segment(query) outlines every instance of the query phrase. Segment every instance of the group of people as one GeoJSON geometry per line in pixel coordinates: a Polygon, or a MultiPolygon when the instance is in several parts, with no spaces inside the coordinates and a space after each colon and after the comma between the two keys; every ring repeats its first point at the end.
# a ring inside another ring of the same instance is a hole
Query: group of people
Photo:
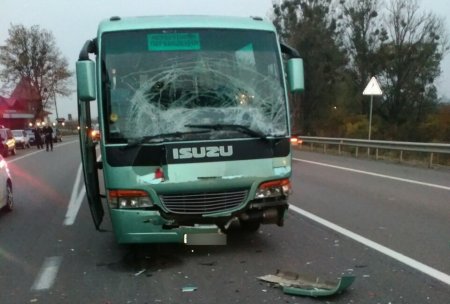
{"type": "Polygon", "coordinates": [[[38,127],[36,127],[33,131],[35,138],[36,145],[38,149],[43,149],[43,144],[42,137],[44,134],[44,139],[46,147],[46,151],[53,151],[53,129],[52,127],[47,125],[42,128],[38,127]]]}

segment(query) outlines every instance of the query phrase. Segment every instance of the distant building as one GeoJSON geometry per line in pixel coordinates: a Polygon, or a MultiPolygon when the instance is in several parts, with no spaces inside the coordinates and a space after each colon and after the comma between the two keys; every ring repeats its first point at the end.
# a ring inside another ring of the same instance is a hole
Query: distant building
{"type": "Polygon", "coordinates": [[[44,121],[50,112],[44,111],[40,111],[39,115],[36,116],[37,111],[41,106],[41,98],[39,92],[31,84],[29,79],[22,78],[14,90],[9,98],[0,96],[0,124],[11,129],[21,129],[25,128],[36,121],[44,121]]]}

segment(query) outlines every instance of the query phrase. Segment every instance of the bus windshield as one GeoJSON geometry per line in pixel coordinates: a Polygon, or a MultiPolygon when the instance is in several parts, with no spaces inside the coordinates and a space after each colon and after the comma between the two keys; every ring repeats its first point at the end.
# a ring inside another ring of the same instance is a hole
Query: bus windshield
{"type": "Polygon", "coordinates": [[[184,136],[174,136],[167,140],[245,138],[257,133],[266,136],[286,136],[288,132],[288,117],[281,65],[275,33],[252,30],[208,29],[166,29],[164,30],[144,30],[113,32],[104,33],[101,38],[101,69],[103,102],[101,106],[104,115],[105,141],[112,143],[128,142],[150,137],[154,138],[168,134],[188,134],[184,136]],[[245,129],[250,132],[241,132],[245,129]]]}

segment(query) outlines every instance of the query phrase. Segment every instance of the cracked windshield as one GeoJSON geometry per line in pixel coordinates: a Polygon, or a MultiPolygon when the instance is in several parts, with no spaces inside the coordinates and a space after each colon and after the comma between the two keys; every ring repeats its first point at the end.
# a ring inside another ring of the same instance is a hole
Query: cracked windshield
{"type": "MultiPolygon", "coordinates": [[[[243,126],[265,135],[287,135],[288,127],[283,83],[281,79],[280,58],[277,54],[277,47],[275,34],[268,32],[237,30],[187,30],[180,29],[175,31],[142,31],[107,33],[103,35],[101,48],[103,55],[102,74],[105,79],[102,91],[105,96],[103,107],[108,119],[107,140],[114,142],[130,139],[196,130],[195,125],[232,125],[243,126]]],[[[197,134],[193,138],[215,139],[237,137],[236,131],[228,130],[197,134]]]]}

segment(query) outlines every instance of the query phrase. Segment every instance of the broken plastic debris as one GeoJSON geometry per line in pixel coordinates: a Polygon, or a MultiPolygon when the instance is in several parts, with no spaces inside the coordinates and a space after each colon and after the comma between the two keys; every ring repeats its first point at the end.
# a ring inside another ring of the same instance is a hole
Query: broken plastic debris
{"type": "Polygon", "coordinates": [[[186,286],[182,288],[182,292],[192,292],[198,289],[197,288],[196,286],[186,286]]]}
{"type": "Polygon", "coordinates": [[[352,284],[355,278],[354,276],[342,276],[338,281],[335,287],[331,289],[306,289],[295,287],[288,287],[284,286],[282,291],[286,294],[295,295],[300,295],[316,297],[323,296],[330,296],[335,294],[339,294],[342,292],[352,284]]]}
{"type": "Polygon", "coordinates": [[[138,276],[145,272],[146,270],[147,269],[143,269],[138,272],[134,274],[134,276],[138,276]]]}
{"type": "Polygon", "coordinates": [[[354,276],[344,275],[335,283],[325,282],[321,282],[319,278],[313,279],[302,277],[298,274],[290,272],[278,271],[275,275],[266,275],[258,278],[260,280],[275,284],[278,286],[282,287],[284,293],[292,295],[307,296],[315,297],[324,296],[329,296],[342,293],[346,289],[354,282],[355,278],[354,276]]]}

